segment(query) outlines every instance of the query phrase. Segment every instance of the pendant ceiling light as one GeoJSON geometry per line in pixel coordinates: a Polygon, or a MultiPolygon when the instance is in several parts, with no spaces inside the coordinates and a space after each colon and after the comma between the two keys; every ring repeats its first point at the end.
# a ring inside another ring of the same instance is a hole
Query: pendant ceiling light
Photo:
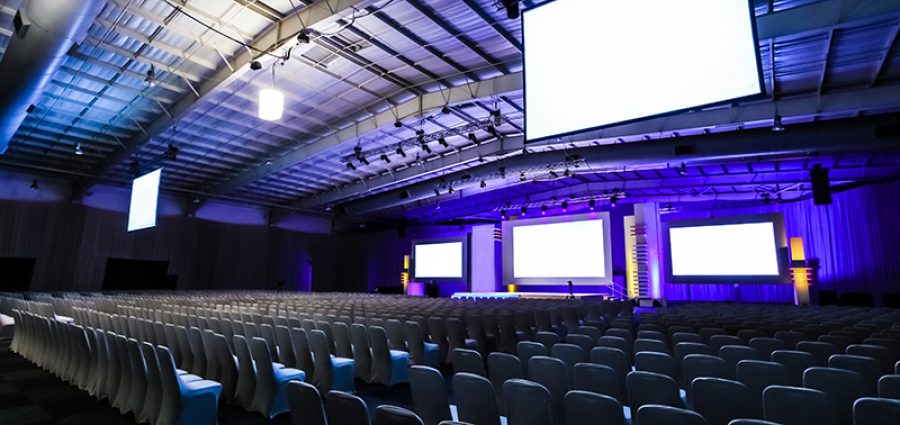
{"type": "Polygon", "coordinates": [[[272,68],[272,84],[271,88],[261,89],[259,93],[258,111],[258,115],[260,119],[268,121],[274,121],[279,120],[283,117],[284,103],[284,94],[275,88],[275,66],[273,63],[272,68]]]}

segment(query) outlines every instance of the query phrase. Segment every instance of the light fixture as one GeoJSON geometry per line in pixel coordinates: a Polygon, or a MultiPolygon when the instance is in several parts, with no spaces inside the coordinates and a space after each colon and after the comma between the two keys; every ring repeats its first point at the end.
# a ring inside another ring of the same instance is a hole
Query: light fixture
{"type": "Polygon", "coordinates": [[[259,96],[258,115],[260,119],[268,121],[273,121],[281,119],[283,115],[284,103],[284,94],[275,88],[260,89],[259,96]]]}
{"type": "Polygon", "coordinates": [[[775,114],[774,118],[773,119],[773,125],[771,129],[774,132],[781,132],[785,130],[785,128],[782,121],[782,117],[778,114],[775,114]]]}
{"type": "Polygon", "coordinates": [[[559,178],[559,177],[558,173],[552,170],[550,170],[550,174],[554,179],[559,178]]]}
{"type": "Polygon", "coordinates": [[[473,132],[469,132],[471,133],[468,133],[467,138],[473,143],[477,145],[479,142],[474,133],[473,132]]]}
{"type": "Polygon", "coordinates": [[[496,138],[500,138],[500,134],[497,131],[495,127],[496,126],[490,125],[487,127],[487,131],[492,137],[496,138]]]}
{"type": "Polygon", "coordinates": [[[440,196],[440,192],[438,188],[434,188],[434,192],[436,196],[440,196]]]}
{"type": "Polygon", "coordinates": [[[30,190],[35,191],[39,190],[38,180],[34,180],[33,181],[30,186],[30,190]]]}
{"type": "Polygon", "coordinates": [[[596,201],[593,199],[592,198],[589,202],[589,208],[591,211],[595,210],[596,206],[596,201]]]}
{"type": "Polygon", "coordinates": [[[346,167],[351,170],[356,171],[357,169],[355,165],[351,162],[348,161],[346,164],[346,167]]]}
{"type": "Polygon", "coordinates": [[[74,154],[79,156],[84,155],[84,152],[80,143],[76,143],[74,149],[74,154]]]}
{"type": "Polygon", "coordinates": [[[520,14],[519,9],[519,0],[502,0],[502,4],[506,9],[508,18],[513,20],[518,19],[520,14]]]}
{"type": "Polygon", "coordinates": [[[451,113],[450,107],[446,105],[442,107],[441,112],[442,114],[447,115],[451,113]]]}
{"type": "Polygon", "coordinates": [[[448,143],[444,137],[440,137],[438,140],[439,144],[443,147],[445,148],[449,148],[449,144],[448,143]]]}
{"type": "Polygon", "coordinates": [[[519,177],[520,181],[524,182],[526,180],[526,176],[524,172],[521,172],[519,177]]]}
{"type": "Polygon", "coordinates": [[[307,29],[302,29],[298,34],[296,38],[299,45],[300,44],[309,44],[310,42],[310,38],[307,29]]]}
{"type": "Polygon", "coordinates": [[[146,73],[145,78],[143,82],[144,85],[149,88],[153,88],[157,86],[158,82],[156,78],[155,70],[155,66],[151,64],[150,69],[146,73]]]}
{"type": "Polygon", "coordinates": [[[569,169],[565,169],[564,174],[564,176],[568,177],[572,177],[573,175],[573,174],[569,169]]]}
{"type": "Polygon", "coordinates": [[[453,186],[448,186],[448,194],[452,194],[456,191],[451,187],[453,186]]]}
{"type": "Polygon", "coordinates": [[[398,145],[398,146],[395,152],[399,155],[404,158],[406,157],[406,153],[403,151],[402,147],[398,145]]]}
{"type": "Polygon", "coordinates": [[[387,154],[382,154],[380,157],[380,159],[384,161],[385,163],[390,164],[391,162],[387,154]]]}
{"type": "Polygon", "coordinates": [[[432,151],[425,141],[423,139],[421,142],[421,148],[425,153],[430,154],[432,153],[432,151]]]}
{"type": "Polygon", "coordinates": [[[371,163],[363,156],[361,155],[356,158],[361,162],[361,163],[368,166],[371,163]]]}
{"type": "Polygon", "coordinates": [[[688,175],[687,174],[687,168],[685,163],[683,161],[680,166],[677,170],[678,174],[682,176],[688,175]]]}
{"type": "Polygon", "coordinates": [[[494,120],[494,126],[499,126],[502,124],[501,111],[498,109],[492,112],[492,113],[494,120]]]}
{"type": "Polygon", "coordinates": [[[527,208],[526,206],[522,206],[521,209],[521,215],[524,216],[525,216],[527,212],[527,208]]]}
{"type": "Polygon", "coordinates": [[[396,128],[400,128],[404,125],[398,120],[394,122],[394,127],[396,128]]]}
{"type": "Polygon", "coordinates": [[[262,65],[260,61],[255,60],[250,63],[250,69],[254,71],[258,71],[262,69],[262,65]]]}
{"type": "Polygon", "coordinates": [[[501,209],[501,217],[504,219],[508,218],[507,217],[507,210],[505,209],[501,209]]]}
{"type": "Polygon", "coordinates": [[[548,209],[546,205],[541,205],[541,213],[542,215],[546,215],[548,209]]]}
{"type": "Polygon", "coordinates": [[[562,201],[561,206],[563,212],[567,212],[568,208],[568,202],[566,201],[562,201]]]}
{"type": "Polygon", "coordinates": [[[487,186],[487,184],[483,179],[480,183],[480,187],[483,189],[485,189],[487,186]]]}
{"type": "Polygon", "coordinates": [[[611,207],[615,207],[618,200],[618,196],[617,195],[613,195],[610,199],[610,205],[611,207]]]}

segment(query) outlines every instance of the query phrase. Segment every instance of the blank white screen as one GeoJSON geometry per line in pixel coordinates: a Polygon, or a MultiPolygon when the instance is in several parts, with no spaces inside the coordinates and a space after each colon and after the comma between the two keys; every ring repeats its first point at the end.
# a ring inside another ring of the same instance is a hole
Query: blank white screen
{"type": "Polygon", "coordinates": [[[687,2],[667,0],[558,0],[524,13],[526,124],[527,138],[532,140],[700,106],[762,93],[757,62],[757,46],[754,40],[751,12],[747,0],[692,0],[687,2]]]}
{"type": "Polygon", "coordinates": [[[414,253],[415,267],[415,278],[463,278],[463,242],[450,242],[448,243],[420,244],[416,244],[414,253]]]}
{"type": "Polygon", "coordinates": [[[162,168],[157,170],[136,178],[133,182],[130,204],[128,226],[128,231],[133,231],[156,226],[158,195],[162,168]]]}
{"type": "Polygon", "coordinates": [[[589,220],[513,227],[513,266],[515,278],[605,278],[605,264],[603,220],[589,220]]]}
{"type": "Polygon", "coordinates": [[[670,239],[672,270],[673,276],[774,276],[779,274],[774,228],[774,224],[770,222],[670,228],[670,239]]]}

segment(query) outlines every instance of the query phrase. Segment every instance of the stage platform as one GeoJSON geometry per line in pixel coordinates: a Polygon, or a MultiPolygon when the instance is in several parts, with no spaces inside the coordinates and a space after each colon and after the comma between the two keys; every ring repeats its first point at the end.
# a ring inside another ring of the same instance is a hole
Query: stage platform
{"type": "MultiPolygon", "coordinates": [[[[538,292],[480,292],[476,293],[472,292],[457,292],[452,295],[451,299],[565,299],[570,298],[570,294],[564,293],[538,292]]],[[[575,293],[573,298],[580,299],[590,298],[605,299],[611,298],[607,295],[592,293],[575,293]]]]}

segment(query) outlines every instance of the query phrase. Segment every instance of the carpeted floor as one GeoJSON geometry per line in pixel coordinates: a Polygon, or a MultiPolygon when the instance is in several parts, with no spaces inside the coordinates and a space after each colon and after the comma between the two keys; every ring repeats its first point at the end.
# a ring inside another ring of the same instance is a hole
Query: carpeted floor
{"type": "MultiPolygon", "coordinates": [[[[98,401],[87,393],[62,381],[51,374],[35,366],[9,349],[10,339],[0,339],[0,425],[132,425],[136,423],[132,415],[123,415],[104,401],[98,401]]],[[[409,385],[404,384],[389,388],[381,386],[363,384],[357,381],[357,394],[367,402],[370,412],[383,403],[411,408],[409,385]]],[[[222,405],[219,409],[220,425],[255,425],[270,424],[287,425],[291,423],[289,414],[283,414],[271,420],[264,419],[262,415],[248,412],[236,406],[222,405]]]]}

